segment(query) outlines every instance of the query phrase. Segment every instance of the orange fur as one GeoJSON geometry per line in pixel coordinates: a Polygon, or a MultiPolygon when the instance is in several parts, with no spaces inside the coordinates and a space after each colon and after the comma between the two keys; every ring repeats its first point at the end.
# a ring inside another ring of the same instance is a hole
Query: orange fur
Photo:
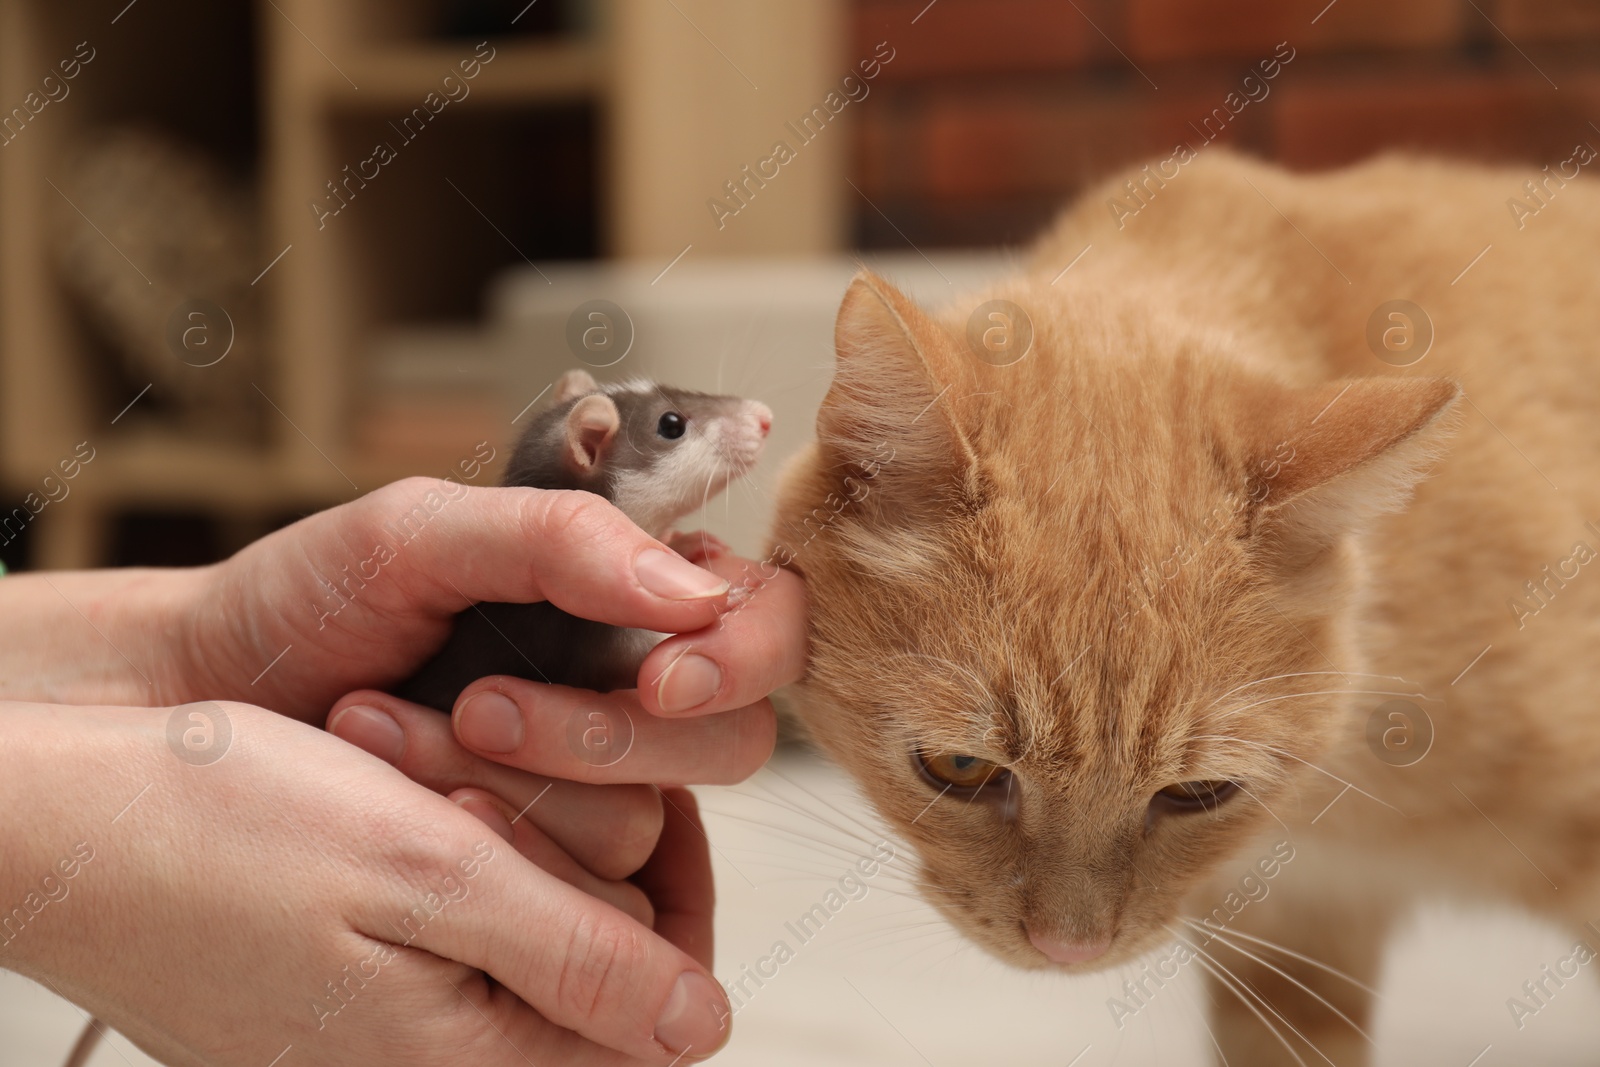
{"type": "MultiPolygon", "coordinates": [[[[1120,231],[1104,205],[1121,179],[1083,198],[1038,245],[1026,269],[931,314],[870,273],[857,276],[839,312],[837,376],[818,416],[818,439],[785,472],[774,548],[809,584],[811,660],[795,700],[812,733],[918,852],[926,895],[970,938],[1019,967],[1049,966],[1026,932],[1112,946],[1092,967],[1125,962],[1171,939],[1178,915],[1204,915],[1274,839],[1290,837],[1299,853],[1273,894],[1234,926],[1375,982],[1389,920],[1417,896],[1453,892],[1508,899],[1574,924],[1600,916],[1600,719],[1589,713],[1600,625],[1600,566],[1553,586],[1533,618],[1509,606],[1544,566],[1600,539],[1583,525],[1600,517],[1600,391],[1593,250],[1600,246],[1600,193],[1580,182],[1519,232],[1505,209],[1523,174],[1394,157],[1324,176],[1298,176],[1216,150],[1190,165],[1120,231]],[[1010,795],[993,803],[939,800],[911,762],[913,749],[980,756],[1011,769],[1010,795]],[[1365,345],[1367,319],[1382,302],[1404,297],[1427,309],[1438,335],[1427,358],[1402,370],[1381,363],[1365,345]],[[1368,717],[1394,693],[1411,693],[1435,724],[1433,749],[1409,768],[1383,763],[1367,745],[1368,717]],[[1019,362],[995,367],[967,347],[967,315],[990,298],[1013,301],[1032,320],[1033,346],[1019,362]],[[1248,790],[1214,811],[1146,818],[1153,793],[1176,782],[1236,779],[1248,790]],[[1452,283],[1487,243],[1494,248],[1452,283]]],[[[1255,947],[1267,966],[1216,941],[1207,950],[1271,1001],[1277,1038],[1234,997],[1220,995],[1216,1034],[1234,1064],[1286,1063],[1315,1046],[1343,1065],[1364,1063],[1366,1044],[1329,1006],[1362,1023],[1367,996],[1326,972],[1255,947]]]]}

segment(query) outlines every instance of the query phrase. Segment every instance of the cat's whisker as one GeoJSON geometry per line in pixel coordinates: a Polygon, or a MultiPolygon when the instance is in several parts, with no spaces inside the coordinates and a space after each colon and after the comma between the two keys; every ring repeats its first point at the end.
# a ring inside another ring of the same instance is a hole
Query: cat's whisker
{"type": "Polygon", "coordinates": [[[864,951],[868,949],[881,949],[901,941],[919,940],[929,937],[938,937],[942,939],[961,936],[947,925],[941,922],[892,927],[885,930],[874,930],[851,940],[851,948],[858,951],[864,951]]]}
{"type": "MultiPolygon", "coordinates": [[[[764,878],[759,889],[771,885],[802,883],[829,885],[834,879],[828,876],[819,876],[814,872],[798,868],[771,865],[777,868],[797,872],[792,876],[764,878]]],[[[901,891],[890,887],[872,884],[868,891],[875,891],[914,903],[924,903],[923,898],[913,893],[901,891]]]]}
{"type": "Polygon", "coordinates": [[[878,924],[865,926],[854,940],[858,943],[904,934],[921,933],[960,934],[949,923],[938,917],[929,917],[923,908],[907,908],[882,916],[878,924]]]}
{"type": "Polygon", "coordinates": [[[1242,987],[1252,992],[1259,1003],[1270,1012],[1319,1056],[1331,1067],[1339,1067],[1321,1049],[1317,1044],[1308,1037],[1298,1028],[1262,994],[1246,983],[1213,955],[1201,949],[1202,954],[1214,965],[1219,968],[1242,987]]]}
{"type": "Polygon", "coordinates": [[[1197,735],[1192,739],[1231,742],[1253,746],[1294,760],[1329,777],[1381,805],[1390,809],[1403,816],[1404,812],[1328,770],[1283,749],[1242,738],[1220,735],[1197,735]]]}
{"type": "Polygon", "coordinates": [[[1277,966],[1234,943],[1220,931],[1210,929],[1193,920],[1181,917],[1180,920],[1193,929],[1206,931],[1229,948],[1278,974],[1314,998],[1350,1026],[1370,1044],[1376,1047],[1376,1043],[1367,1032],[1327,999],[1308,986],[1277,966]]]}
{"type": "Polygon", "coordinates": [[[1328,695],[1359,695],[1405,697],[1428,700],[1434,699],[1417,692],[1361,689],[1340,689],[1299,693],[1281,694],[1228,710],[1216,718],[1220,721],[1240,715],[1254,708],[1279,701],[1328,695]]]}
{"type": "MultiPolygon", "coordinates": [[[[814,810],[807,808],[756,779],[752,779],[751,786],[762,791],[758,794],[736,789],[737,794],[800,816],[831,829],[843,836],[866,845],[874,847],[881,843],[900,843],[889,841],[889,837],[882,827],[870,825],[806,791],[809,796],[860,830],[874,835],[871,839],[850,826],[840,824],[824,817],[814,810]]],[[[770,767],[762,769],[791,785],[797,785],[770,767]]]]}
{"type": "Polygon", "coordinates": [[[1336,675],[1342,677],[1363,677],[1402,682],[1410,682],[1406,678],[1399,676],[1360,672],[1334,671],[1304,671],[1275,675],[1259,679],[1236,686],[1213,699],[1201,713],[1230,696],[1244,689],[1274,681],[1284,680],[1292,678],[1336,675]]]}
{"type": "Polygon", "coordinates": [[[1196,952],[1196,961],[1223,985],[1235,994],[1241,1003],[1253,1013],[1271,1032],[1301,1067],[1308,1067],[1304,1060],[1278,1029],[1256,1006],[1251,996],[1275,1016],[1333,1067],[1337,1067],[1265,998],[1251,989],[1228,968],[1200,947],[1178,934],[1178,940],[1196,952]]]}
{"type": "MultiPolygon", "coordinates": [[[[1230,936],[1241,938],[1265,948],[1282,954],[1316,968],[1347,982],[1371,996],[1378,999],[1383,999],[1382,994],[1376,989],[1367,985],[1354,977],[1314,958],[1272,941],[1237,930],[1228,930],[1230,936]]],[[[1191,917],[1179,916],[1189,923],[1196,922],[1191,917]]]]}
{"type": "Polygon", "coordinates": [[[1241,781],[1236,781],[1235,784],[1240,790],[1257,803],[1266,811],[1268,815],[1282,827],[1286,835],[1292,838],[1292,833],[1286,823],[1263,801],[1258,797],[1241,781]]]}
{"type": "MultiPolygon", "coordinates": [[[[853,869],[863,860],[872,860],[877,845],[842,832],[820,820],[815,820],[818,826],[835,832],[842,840],[819,835],[804,828],[771,822],[743,814],[728,814],[729,818],[759,828],[784,839],[805,846],[834,863],[840,863],[853,869]]],[[[879,860],[880,872],[891,862],[879,860]]]]}
{"type": "Polygon", "coordinates": [[[753,780],[748,783],[750,788],[736,788],[729,791],[745,799],[777,809],[785,814],[800,817],[809,822],[825,826],[831,830],[854,841],[861,842],[870,841],[859,830],[833,822],[814,810],[800,805],[792,799],[770,789],[764,789],[758,781],[753,780]]]}
{"type": "Polygon", "coordinates": [[[709,810],[716,817],[729,819],[757,827],[774,834],[782,835],[785,839],[814,848],[836,861],[843,861],[850,866],[863,857],[859,853],[839,843],[808,835],[800,831],[788,827],[775,825],[748,816],[735,813],[709,810]]]}
{"type": "Polygon", "coordinates": [[[926,653],[901,652],[895,654],[890,658],[899,659],[915,659],[933,662],[969,679],[977,691],[987,697],[994,697],[991,688],[983,679],[970,669],[959,663],[926,653]]]}
{"type": "Polygon", "coordinates": [[[897,849],[896,856],[903,850],[910,850],[905,842],[891,839],[884,827],[869,824],[853,814],[824,799],[777,770],[769,764],[764,770],[822,805],[839,817],[876,836],[876,841],[869,842],[875,846],[880,843],[889,843],[897,849]]]}
{"type": "MultiPolygon", "coordinates": [[[[937,959],[923,964],[924,969],[931,969],[939,967],[951,960],[971,950],[972,944],[964,937],[956,936],[948,943],[952,949],[937,959]]],[[[908,964],[919,957],[945,946],[947,943],[935,941],[912,952],[898,962],[903,965],[908,964]]]]}
{"type": "Polygon", "coordinates": [[[1283,1046],[1300,1067],[1309,1067],[1273,1023],[1256,1007],[1241,989],[1235,987],[1229,979],[1224,977],[1217,967],[1204,958],[1197,957],[1196,962],[1215,979],[1219,986],[1231,993],[1248,1009],[1252,1012],[1283,1046]]]}
{"type": "Polygon", "coordinates": [[[780,835],[786,840],[802,844],[837,861],[841,861],[853,866],[863,855],[856,839],[846,837],[845,841],[808,832],[806,828],[786,825],[736,812],[726,812],[710,809],[715,815],[756,827],[773,834],[780,835]]]}
{"type": "MultiPolygon", "coordinates": [[[[1191,1002],[1190,1006],[1195,1009],[1197,1015],[1220,1059],[1223,1067],[1231,1067],[1223,1050],[1209,1022],[1208,1011],[1200,1008],[1191,1002]]],[[[1202,982],[1202,988],[1211,1004],[1215,1005],[1215,1000],[1210,994],[1210,990],[1202,982]]]]}

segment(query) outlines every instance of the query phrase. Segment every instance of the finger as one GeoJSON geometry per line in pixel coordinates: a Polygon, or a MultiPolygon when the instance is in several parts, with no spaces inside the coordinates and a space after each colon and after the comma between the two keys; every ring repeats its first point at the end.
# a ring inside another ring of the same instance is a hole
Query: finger
{"type": "Polygon", "coordinates": [[[648,785],[594,785],[527,772],[469,751],[456,738],[450,719],[438,712],[377,691],[363,690],[346,695],[333,706],[327,730],[396,766],[411,779],[442,795],[464,787],[477,787],[500,798],[549,837],[583,867],[602,879],[619,880],[635,872],[652,853],[661,829],[662,815],[659,793],[648,785]]]}
{"type": "Polygon", "coordinates": [[[614,906],[642,925],[649,927],[654,925],[654,910],[646,892],[640,887],[627,882],[602,880],[583,867],[557,845],[552,839],[520,816],[500,798],[480,789],[462,789],[450,793],[447,798],[478,819],[509,843],[524,857],[568,884],[614,906]]]}
{"type": "Polygon", "coordinates": [[[804,583],[792,572],[730,556],[711,561],[708,565],[735,583],[729,609],[705,629],[668,638],[654,647],[641,665],[638,682],[641,705],[654,715],[687,716],[710,714],[748,705],[803,676],[807,653],[806,603],[804,583]]]}
{"type": "Polygon", "coordinates": [[[704,531],[697,531],[685,533],[675,533],[663,539],[667,545],[686,559],[698,565],[704,565],[709,561],[731,553],[731,547],[718,538],[704,531]]]}
{"type": "Polygon", "coordinates": [[[710,860],[710,846],[692,791],[671,787],[661,790],[666,814],[660,842],[650,860],[631,880],[645,892],[655,909],[655,931],[709,969],[713,967],[713,919],[715,892],[710,860]]]}
{"type": "MultiPolygon", "coordinates": [[[[681,1054],[699,1058],[715,1052],[728,1039],[731,1010],[719,984],[692,957],[606,903],[563,882],[520,857],[507,846],[482,841],[461,868],[467,889],[439,906],[444,916],[415,926],[414,945],[480,969],[509,988],[545,1018],[596,1043],[664,1067],[681,1054]]],[[[385,911],[414,907],[404,886],[372,903],[361,921],[381,924],[385,911]]],[[[427,851],[413,861],[423,869],[438,866],[438,845],[414,845],[427,851]]],[[[469,840],[470,829],[453,825],[447,831],[455,838],[469,840]]]]}
{"type": "Polygon", "coordinates": [[[743,709],[672,722],[643,712],[636,691],[621,690],[605,694],[496,675],[476,682],[463,693],[453,717],[456,736],[466,748],[526,771],[583,782],[602,783],[733,784],[749,776],[769,758],[776,738],[776,721],[769,701],[761,700],[743,709]]]}
{"type": "Polygon", "coordinates": [[[411,478],[389,485],[361,499],[373,532],[394,540],[393,530],[421,532],[402,542],[387,565],[397,580],[374,584],[363,592],[377,610],[424,610],[443,618],[463,610],[469,602],[492,601],[523,603],[548,600],[567,612],[606,623],[673,633],[700,628],[712,622],[729,586],[725,580],[689,563],[643,531],[611,503],[591,493],[510,487],[476,488],[445,480],[411,478]]]}
{"type": "MultiPolygon", "coordinates": [[[[570,1030],[558,1026],[543,1017],[507,987],[480,977],[461,983],[451,995],[463,999],[474,1009],[467,1022],[478,1022],[472,1046],[453,1049],[449,1062],[470,1064],[474,1067],[517,1067],[552,1064],[562,1067],[639,1067],[640,1060],[600,1046],[570,1030]]],[[[683,1057],[683,1064],[698,1059],[692,1055],[683,1057]]]]}

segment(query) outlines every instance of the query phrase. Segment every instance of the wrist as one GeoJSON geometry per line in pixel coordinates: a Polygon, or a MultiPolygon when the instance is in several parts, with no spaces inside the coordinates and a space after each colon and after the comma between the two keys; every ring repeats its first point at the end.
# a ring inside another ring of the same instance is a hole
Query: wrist
{"type": "Polygon", "coordinates": [[[175,704],[198,698],[192,692],[194,645],[191,632],[207,569],[138,569],[37,573],[7,576],[0,587],[0,700],[28,700],[46,703],[151,706],[175,704]]]}

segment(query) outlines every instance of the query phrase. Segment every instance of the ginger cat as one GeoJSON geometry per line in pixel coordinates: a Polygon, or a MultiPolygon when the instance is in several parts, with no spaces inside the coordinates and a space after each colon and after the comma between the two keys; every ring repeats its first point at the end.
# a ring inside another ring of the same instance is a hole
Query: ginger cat
{"type": "MultiPolygon", "coordinates": [[[[1110,1006],[1119,1023],[1182,965],[1209,975],[1217,1055],[1233,1065],[1369,1062],[1371,1003],[1387,934],[1415,900],[1439,895],[1510,900],[1567,925],[1585,962],[1599,949],[1600,810],[1600,566],[1600,409],[1599,190],[1549,177],[1531,200],[1524,172],[1389,157],[1337,173],[1296,175],[1214,149],[1172,175],[1146,170],[1087,194],[1048,233],[1019,274],[932,314],[866,271],[849,286],[837,321],[837,369],[811,444],[787,469],[773,538],[776,560],[807,579],[812,659],[793,697],[810,731],[917,853],[925,895],[968,937],[1017,967],[1089,970],[1124,965],[1167,945],[1110,1006]]],[[[1512,1022],[1538,1011],[1538,994],[1507,989],[1512,1022]]]]}

